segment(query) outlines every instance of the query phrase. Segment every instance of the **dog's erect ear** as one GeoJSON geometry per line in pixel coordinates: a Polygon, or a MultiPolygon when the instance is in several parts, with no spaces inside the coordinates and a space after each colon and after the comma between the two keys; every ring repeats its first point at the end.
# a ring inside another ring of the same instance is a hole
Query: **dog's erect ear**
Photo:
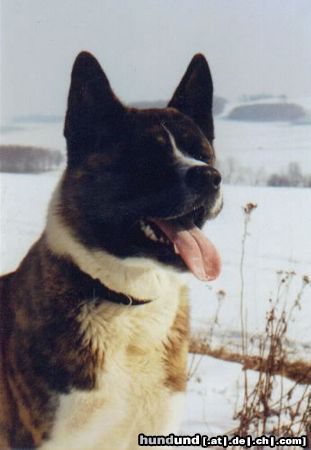
{"type": "Polygon", "coordinates": [[[74,63],[71,76],[71,84],[68,99],[68,104],[65,122],[64,133],[67,140],[68,154],[68,161],[78,161],[83,154],[92,149],[98,138],[98,129],[105,136],[109,137],[112,133],[112,129],[114,125],[120,118],[124,111],[123,106],[114,94],[111,88],[108,80],[97,60],[89,52],[82,52],[77,57],[74,63]]]}
{"type": "Polygon", "coordinates": [[[214,129],[212,112],[213,98],[213,83],[209,67],[205,57],[201,54],[196,54],[191,61],[181,81],[168,105],[169,107],[173,107],[185,114],[191,117],[204,133],[211,143],[214,138],[214,129]]]}

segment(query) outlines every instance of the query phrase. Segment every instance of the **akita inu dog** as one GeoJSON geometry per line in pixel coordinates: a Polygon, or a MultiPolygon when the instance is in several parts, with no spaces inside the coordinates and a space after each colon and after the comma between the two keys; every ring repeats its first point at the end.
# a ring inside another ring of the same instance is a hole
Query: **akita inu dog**
{"type": "Polygon", "coordinates": [[[46,228],[15,272],[1,277],[0,449],[20,448],[61,449],[135,450],[138,446],[138,434],[165,435],[178,430],[178,418],[186,382],[186,366],[188,347],[188,316],[187,293],[178,273],[189,269],[200,280],[213,280],[220,272],[220,260],[216,249],[200,230],[206,220],[215,216],[221,208],[220,175],[214,166],[212,103],[213,93],[212,79],[206,59],[200,53],[194,57],[167,108],[142,110],[126,107],[115,96],[101,67],[92,55],[83,51],[77,58],[73,67],[64,132],[67,141],[68,163],[49,206],[46,228]]]}

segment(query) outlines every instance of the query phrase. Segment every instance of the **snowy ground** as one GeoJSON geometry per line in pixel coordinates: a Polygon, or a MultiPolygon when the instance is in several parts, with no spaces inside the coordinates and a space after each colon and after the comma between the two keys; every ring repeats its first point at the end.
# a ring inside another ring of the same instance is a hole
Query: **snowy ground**
{"type": "MultiPolygon", "coordinates": [[[[242,207],[248,202],[257,203],[258,207],[252,213],[246,245],[245,268],[245,301],[248,319],[248,330],[250,334],[260,333],[264,328],[265,313],[268,308],[268,297],[275,295],[278,270],[296,271],[296,275],[287,300],[291,302],[300,285],[300,276],[311,273],[310,231],[311,227],[310,189],[300,189],[224,186],[225,207],[219,217],[206,225],[206,232],[219,249],[223,260],[223,271],[218,280],[212,283],[201,283],[189,277],[192,301],[192,322],[194,331],[203,330],[209,333],[217,310],[220,289],[224,294],[218,320],[218,324],[214,325],[213,342],[215,346],[222,344],[229,348],[239,349],[241,344],[239,307],[241,282],[239,272],[244,217],[242,207]]],[[[1,197],[1,247],[0,251],[1,273],[15,268],[33,241],[39,236],[44,224],[47,204],[52,191],[60,176],[60,171],[39,175],[20,175],[4,174],[0,175],[1,197]]],[[[232,418],[237,400],[241,398],[242,374],[240,365],[203,357],[195,376],[191,380],[188,387],[186,414],[183,426],[183,433],[221,434],[233,428],[234,422],[232,418]]],[[[306,360],[311,360],[311,338],[310,334],[311,310],[311,289],[307,289],[301,301],[302,307],[295,315],[295,322],[290,324],[289,333],[292,340],[291,349],[295,357],[300,356],[306,360]]],[[[258,377],[255,373],[250,377],[254,380],[258,377]]]]}
{"type": "Polygon", "coordinates": [[[279,173],[286,172],[288,165],[293,162],[298,163],[304,174],[311,174],[311,160],[310,156],[311,148],[311,124],[295,125],[282,122],[255,123],[219,119],[215,121],[216,135],[215,144],[218,158],[221,162],[223,166],[231,160],[235,160],[236,165],[243,169],[252,171],[252,177],[258,179],[257,184],[263,176],[268,176],[274,173],[279,173]]]}
{"type": "MultiPolygon", "coordinates": [[[[213,318],[218,304],[218,294],[220,290],[225,293],[219,316],[220,329],[238,331],[240,326],[237,312],[239,305],[241,282],[239,271],[241,255],[244,216],[242,208],[246,203],[251,202],[258,205],[252,214],[248,229],[245,262],[245,299],[248,310],[248,326],[250,331],[255,332],[262,330],[269,297],[275,293],[278,278],[277,271],[281,270],[297,272],[293,282],[293,292],[299,288],[301,276],[311,273],[310,231],[311,227],[310,189],[224,186],[224,208],[218,218],[208,223],[205,229],[208,236],[216,245],[222,257],[223,267],[221,276],[212,283],[201,283],[189,277],[192,290],[193,321],[195,328],[203,328],[206,324],[207,318],[213,318]]],[[[0,178],[1,194],[1,272],[14,269],[31,244],[39,235],[44,225],[46,209],[52,191],[60,176],[59,171],[38,175],[22,175],[2,174],[0,178]]],[[[302,343],[311,345],[311,337],[309,332],[310,322],[305,310],[311,311],[311,294],[307,289],[302,299],[302,311],[297,313],[298,326],[291,331],[291,337],[302,343]]]]}
{"type": "MultiPolygon", "coordinates": [[[[240,267],[244,218],[242,207],[249,202],[259,205],[252,213],[246,242],[244,272],[245,285],[244,300],[247,313],[247,327],[250,335],[258,335],[264,330],[265,314],[269,306],[269,297],[274,298],[279,280],[278,270],[295,271],[296,275],[288,292],[283,293],[282,298],[290,304],[295,298],[301,284],[301,278],[304,274],[311,276],[311,247],[310,240],[311,218],[311,189],[301,189],[224,186],[224,209],[218,218],[206,226],[206,233],[218,248],[223,260],[223,269],[220,278],[212,283],[201,283],[189,277],[192,301],[192,325],[194,333],[202,330],[210,335],[213,328],[213,345],[240,350],[241,346],[239,313],[241,285],[240,267]],[[219,305],[218,323],[213,325],[219,305]]],[[[233,158],[255,172],[262,170],[270,172],[285,170],[289,162],[298,162],[305,173],[311,173],[311,125],[268,124],[234,122],[218,119],[216,123],[216,145],[220,159],[233,158]]],[[[1,199],[0,238],[0,273],[14,269],[43,229],[47,204],[52,191],[60,176],[60,171],[39,175],[22,175],[0,174],[1,199]]],[[[186,412],[182,429],[184,433],[222,434],[234,427],[233,415],[237,399],[241,397],[241,365],[203,357],[196,375],[189,381],[186,412]]],[[[297,310],[289,327],[289,349],[293,357],[311,361],[311,290],[309,286],[301,299],[301,310],[297,310]]],[[[41,125],[28,124],[23,130],[1,134],[1,143],[34,145],[64,150],[65,144],[62,135],[62,123],[41,125]]],[[[257,374],[250,373],[251,380],[256,380],[257,374]]]]}

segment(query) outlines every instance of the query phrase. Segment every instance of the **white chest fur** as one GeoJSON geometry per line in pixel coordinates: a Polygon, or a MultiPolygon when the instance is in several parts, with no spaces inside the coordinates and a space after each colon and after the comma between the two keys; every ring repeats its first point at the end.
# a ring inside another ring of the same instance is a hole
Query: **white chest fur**
{"type": "Polygon", "coordinates": [[[181,410],[180,403],[182,394],[172,394],[165,385],[164,344],[176,315],[180,299],[182,287],[179,277],[156,262],[143,258],[131,258],[121,259],[103,251],[92,251],[85,247],[76,239],[71,231],[62,221],[57,212],[59,190],[57,189],[50,205],[46,230],[47,243],[51,251],[61,256],[69,257],[82,271],[99,280],[110,289],[141,300],[153,300],[149,304],[127,307],[106,302],[95,310],[92,302],[79,314],[80,329],[86,343],[91,345],[93,351],[103,355],[103,368],[97,373],[97,389],[89,392],[76,391],[60,397],[60,402],[50,440],[42,446],[40,450],[136,450],[139,433],[154,435],[176,431],[177,411],[181,410]]]}
{"type": "MultiPolygon", "coordinates": [[[[165,386],[165,370],[163,354],[165,339],[175,317],[179,300],[178,289],[175,294],[168,297],[164,302],[164,297],[145,305],[127,307],[106,302],[95,309],[93,302],[84,307],[79,317],[80,325],[85,342],[91,344],[93,351],[103,355],[103,368],[98,371],[97,389],[89,392],[76,391],[60,397],[60,402],[50,441],[42,446],[42,450],[88,450],[134,450],[137,446],[138,433],[153,435],[176,431],[176,425],[173,426],[172,421],[176,422],[176,403],[180,403],[181,394],[172,395],[165,386]]],[[[181,409],[178,404],[177,411],[181,409]]]]}

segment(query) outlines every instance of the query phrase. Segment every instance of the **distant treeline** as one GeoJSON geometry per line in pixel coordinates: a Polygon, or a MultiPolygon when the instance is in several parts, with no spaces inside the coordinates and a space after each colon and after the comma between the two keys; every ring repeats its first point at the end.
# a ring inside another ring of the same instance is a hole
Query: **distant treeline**
{"type": "Polygon", "coordinates": [[[231,157],[218,161],[218,167],[220,170],[224,183],[234,185],[247,185],[260,186],[283,187],[298,187],[311,188],[311,174],[303,172],[298,162],[290,162],[285,170],[277,172],[266,172],[266,168],[260,167],[257,169],[242,165],[238,160],[232,157],[231,157]]]}
{"type": "Polygon", "coordinates": [[[60,151],[30,146],[14,145],[0,145],[0,172],[17,173],[37,173],[49,171],[59,167],[63,160],[63,156],[60,151]]]}
{"type": "Polygon", "coordinates": [[[286,172],[278,173],[273,173],[269,178],[267,184],[268,186],[283,187],[306,187],[311,188],[311,174],[307,174],[303,173],[299,164],[295,162],[293,162],[288,165],[286,172]]]}

